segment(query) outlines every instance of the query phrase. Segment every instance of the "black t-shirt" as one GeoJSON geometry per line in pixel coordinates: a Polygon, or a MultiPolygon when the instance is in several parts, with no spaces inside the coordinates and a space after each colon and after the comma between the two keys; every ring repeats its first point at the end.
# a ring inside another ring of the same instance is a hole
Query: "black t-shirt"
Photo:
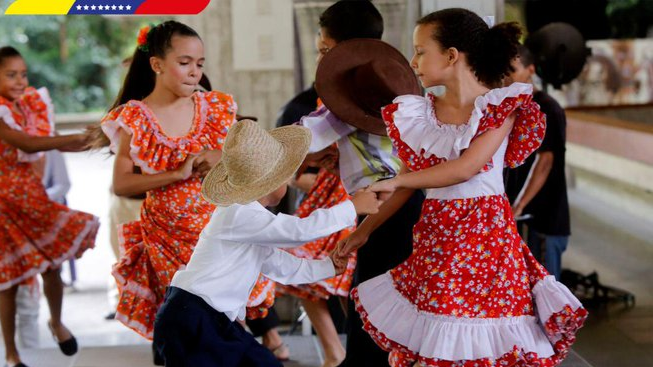
{"type": "Polygon", "coordinates": [[[289,125],[299,121],[302,117],[307,115],[316,110],[317,106],[318,94],[313,84],[311,87],[301,92],[297,95],[282,108],[277,119],[276,126],[279,127],[289,125]]]}
{"type": "MultiPolygon", "coordinates": [[[[529,224],[536,231],[547,235],[566,236],[570,235],[570,222],[565,173],[565,164],[566,118],[564,110],[552,97],[541,91],[534,92],[533,100],[540,105],[540,109],[546,116],[546,130],[544,140],[537,152],[553,152],[553,165],[545,183],[538,193],[524,210],[524,214],[533,214],[529,224]]],[[[535,159],[534,154],[526,160],[525,164],[515,169],[508,170],[506,181],[506,192],[511,203],[513,203],[523,186],[535,159]]]]}

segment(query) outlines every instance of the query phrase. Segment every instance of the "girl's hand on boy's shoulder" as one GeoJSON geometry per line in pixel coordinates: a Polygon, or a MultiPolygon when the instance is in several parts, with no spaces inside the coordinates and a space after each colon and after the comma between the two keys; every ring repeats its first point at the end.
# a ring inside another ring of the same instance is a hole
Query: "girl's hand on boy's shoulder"
{"type": "Polygon", "coordinates": [[[191,177],[193,173],[193,170],[195,162],[198,156],[191,156],[189,155],[181,166],[175,170],[175,171],[178,176],[177,178],[180,180],[185,180],[191,177]]]}
{"type": "Polygon", "coordinates": [[[209,163],[205,161],[198,158],[194,160],[193,167],[193,175],[198,176],[196,177],[204,178],[208,173],[212,167],[211,167],[209,163]]]}
{"type": "Polygon", "coordinates": [[[201,162],[206,162],[211,168],[217,164],[221,159],[222,153],[222,151],[218,150],[208,150],[201,152],[198,156],[198,160],[201,162]]]}
{"type": "Polygon", "coordinates": [[[205,151],[197,155],[194,161],[193,168],[193,174],[198,177],[202,178],[206,176],[212,167],[213,167],[219,162],[221,158],[222,152],[217,150],[208,150],[210,151],[205,151]]]}

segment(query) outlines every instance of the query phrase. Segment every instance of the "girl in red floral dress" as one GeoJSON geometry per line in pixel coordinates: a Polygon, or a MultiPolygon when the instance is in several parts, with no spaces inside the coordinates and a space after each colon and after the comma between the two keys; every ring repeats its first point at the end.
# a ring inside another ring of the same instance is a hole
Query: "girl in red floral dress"
{"type": "MultiPolygon", "coordinates": [[[[366,330],[381,347],[389,351],[391,366],[556,366],[564,359],[587,313],[577,299],[536,261],[518,234],[510,205],[504,193],[502,167],[519,165],[541,144],[545,130],[545,118],[532,99],[532,86],[518,83],[497,90],[487,86],[500,85],[514,58],[520,30],[516,24],[503,24],[490,28],[474,13],[461,9],[446,9],[428,15],[419,21],[414,33],[415,54],[411,63],[425,88],[442,84],[447,90],[439,97],[400,96],[382,112],[390,136],[408,170],[392,179],[372,184],[371,190],[381,193],[426,188],[427,198],[424,202],[420,221],[414,226],[414,251],[407,260],[387,273],[360,284],[352,293],[366,330]]],[[[343,253],[361,246],[366,232],[385,214],[380,213],[367,219],[342,247],[343,253]]]]}
{"type": "Polygon", "coordinates": [[[77,352],[77,343],[70,331],[62,324],[61,317],[63,286],[59,270],[61,264],[72,258],[80,257],[84,251],[94,246],[95,238],[99,225],[98,219],[93,215],[72,210],[49,199],[40,178],[36,174],[31,163],[40,159],[44,151],[55,149],[66,151],[79,151],[86,145],[85,134],[53,136],[52,126],[54,116],[52,103],[45,87],[37,90],[28,86],[26,64],[19,52],[11,47],[1,47],[0,52],[0,227],[0,318],[5,346],[7,366],[23,366],[15,342],[16,294],[19,284],[29,280],[36,274],[42,274],[45,295],[50,309],[49,326],[62,351],[69,356],[77,352]]]}
{"type": "Polygon", "coordinates": [[[201,198],[201,178],[220,158],[222,145],[228,129],[234,121],[237,107],[231,96],[217,91],[197,92],[204,61],[203,43],[196,32],[183,24],[173,21],[168,21],[149,29],[143,29],[120,95],[113,108],[102,120],[101,127],[110,141],[110,148],[116,155],[114,166],[113,189],[117,195],[130,196],[146,192],[146,198],[142,206],[140,220],[122,225],[119,231],[121,256],[112,273],[117,280],[120,294],[116,318],[146,338],[151,339],[155,316],[174,273],[188,262],[199,236],[215,207],[201,198]]]}

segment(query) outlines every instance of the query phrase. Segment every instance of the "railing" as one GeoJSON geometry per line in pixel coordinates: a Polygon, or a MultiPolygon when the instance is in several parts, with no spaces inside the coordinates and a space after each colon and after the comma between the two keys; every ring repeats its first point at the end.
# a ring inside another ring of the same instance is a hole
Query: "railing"
{"type": "Polygon", "coordinates": [[[86,113],[64,113],[56,114],[55,118],[57,130],[72,130],[81,129],[89,125],[99,122],[102,117],[104,116],[105,112],[90,112],[86,113]]]}

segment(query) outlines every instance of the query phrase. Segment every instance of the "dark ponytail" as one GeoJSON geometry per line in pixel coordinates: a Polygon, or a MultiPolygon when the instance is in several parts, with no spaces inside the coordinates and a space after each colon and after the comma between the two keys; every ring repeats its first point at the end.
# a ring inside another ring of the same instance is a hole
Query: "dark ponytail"
{"type": "Polygon", "coordinates": [[[512,71],[511,62],[518,54],[519,38],[522,32],[520,26],[515,22],[497,24],[487,31],[478,54],[475,58],[476,63],[472,66],[479,80],[489,87],[493,88],[502,86],[502,79],[512,71]]]}
{"type": "Polygon", "coordinates": [[[476,14],[471,11],[460,8],[451,8],[434,12],[425,16],[416,23],[420,25],[434,25],[432,38],[440,44],[445,49],[452,47],[466,54],[469,65],[481,83],[491,88],[497,87],[501,85],[503,77],[512,71],[511,62],[517,55],[517,48],[522,31],[518,24],[514,22],[499,24],[491,28],[476,14]]]}
{"type": "MultiPolygon", "coordinates": [[[[150,65],[150,58],[153,57],[165,58],[167,52],[171,47],[172,38],[175,36],[195,37],[200,39],[198,33],[186,25],[175,21],[167,21],[152,27],[146,35],[145,44],[137,46],[132,57],[127,60],[130,60],[129,68],[120,91],[116,99],[109,109],[111,110],[131,100],[142,100],[146,97],[154,90],[155,82],[155,74],[150,65]]],[[[108,146],[110,142],[101,129],[100,122],[88,128],[86,133],[89,149],[99,149],[103,147],[108,146]]]]}
{"type": "Polygon", "coordinates": [[[23,58],[19,51],[14,48],[14,47],[9,46],[5,46],[0,48],[0,65],[3,65],[2,64],[5,60],[6,59],[14,57],[19,57],[23,58]]]}

